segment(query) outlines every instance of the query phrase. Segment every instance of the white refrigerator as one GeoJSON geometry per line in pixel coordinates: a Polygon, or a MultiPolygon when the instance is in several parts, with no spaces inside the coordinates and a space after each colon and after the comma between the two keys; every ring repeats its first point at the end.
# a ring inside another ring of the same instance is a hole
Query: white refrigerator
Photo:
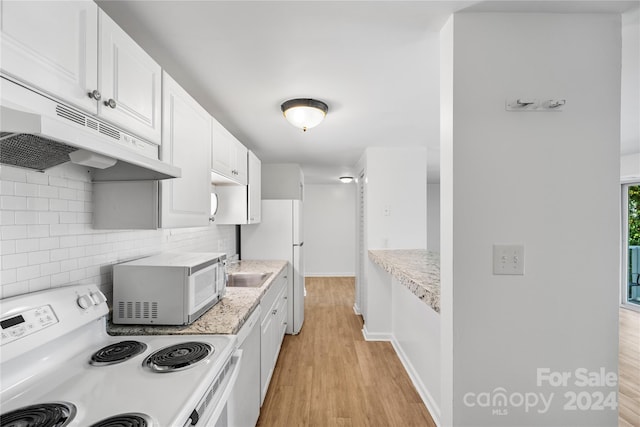
{"type": "Polygon", "coordinates": [[[285,260],[289,262],[288,281],[287,316],[287,334],[298,334],[302,327],[304,319],[304,298],[305,294],[304,281],[304,262],[302,204],[301,200],[262,200],[261,207],[261,223],[241,226],[240,232],[241,240],[240,254],[242,259],[269,260],[285,260]]]}

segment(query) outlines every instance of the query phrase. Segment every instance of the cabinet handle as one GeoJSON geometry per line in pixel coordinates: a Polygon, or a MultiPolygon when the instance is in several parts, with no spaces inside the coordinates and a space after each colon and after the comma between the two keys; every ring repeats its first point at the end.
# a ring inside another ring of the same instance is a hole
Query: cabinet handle
{"type": "Polygon", "coordinates": [[[98,101],[101,99],[101,94],[97,89],[87,93],[89,97],[98,101]]]}
{"type": "Polygon", "coordinates": [[[115,109],[117,105],[115,100],[111,98],[107,101],[104,101],[104,105],[109,107],[113,109],[115,109]]]}

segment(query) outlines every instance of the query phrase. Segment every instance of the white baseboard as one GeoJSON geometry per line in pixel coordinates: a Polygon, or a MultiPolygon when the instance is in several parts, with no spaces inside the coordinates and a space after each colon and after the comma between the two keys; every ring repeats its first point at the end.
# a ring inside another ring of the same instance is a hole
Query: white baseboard
{"type": "Polygon", "coordinates": [[[372,333],[367,331],[366,325],[365,323],[362,330],[363,336],[366,341],[391,341],[393,336],[389,333],[372,333]]]}
{"type": "Polygon", "coordinates": [[[354,303],[353,308],[353,310],[356,315],[360,315],[362,314],[357,303],[354,303]]]}
{"type": "Polygon", "coordinates": [[[417,373],[415,369],[400,345],[395,338],[395,336],[391,335],[391,342],[394,349],[410,378],[415,387],[437,426],[441,426],[440,419],[440,409],[417,373]]]}

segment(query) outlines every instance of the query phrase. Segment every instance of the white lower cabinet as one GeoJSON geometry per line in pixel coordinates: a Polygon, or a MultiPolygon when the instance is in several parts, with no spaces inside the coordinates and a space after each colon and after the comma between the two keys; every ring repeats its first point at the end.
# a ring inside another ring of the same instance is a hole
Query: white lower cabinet
{"type": "Polygon", "coordinates": [[[240,371],[236,383],[227,403],[228,427],[246,427],[255,426],[258,420],[261,402],[260,375],[261,360],[260,355],[261,331],[260,326],[260,307],[257,307],[238,333],[238,348],[243,351],[240,371]]]}
{"type": "Polygon", "coordinates": [[[276,278],[274,283],[265,294],[261,300],[260,306],[262,310],[261,333],[261,367],[260,371],[261,385],[261,405],[264,400],[273,374],[280,350],[286,328],[287,308],[286,304],[287,294],[287,278],[286,269],[276,278]]]}

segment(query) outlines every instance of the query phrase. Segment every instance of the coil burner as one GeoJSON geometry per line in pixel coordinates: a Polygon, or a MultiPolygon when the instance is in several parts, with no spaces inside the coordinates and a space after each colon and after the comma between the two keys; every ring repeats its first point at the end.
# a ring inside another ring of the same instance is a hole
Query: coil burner
{"type": "Polygon", "coordinates": [[[8,413],[0,415],[0,426],[5,427],[38,427],[42,426],[51,427],[63,427],[68,425],[75,416],[76,412],[76,408],[73,404],[64,402],[52,402],[50,403],[37,404],[17,409],[8,413]]]}
{"type": "Polygon", "coordinates": [[[152,427],[153,424],[148,416],[144,414],[136,413],[126,413],[110,417],[106,419],[102,420],[97,423],[91,425],[90,427],[152,427]]]}
{"type": "Polygon", "coordinates": [[[146,344],[136,341],[122,341],[104,347],[93,354],[89,363],[95,366],[104,366],[119,363],[127,360],[145,351],[147,347],[146,344]]]}
{"type": "Polygon", "coordinates": [[[189,368],[204,360],[214,353],[214,349],[210,344],[202,342],[184,342],[164,348],[152,354],[144,361],[143,365],[155,372],[169,372],[181,370],[189,368]]]}

